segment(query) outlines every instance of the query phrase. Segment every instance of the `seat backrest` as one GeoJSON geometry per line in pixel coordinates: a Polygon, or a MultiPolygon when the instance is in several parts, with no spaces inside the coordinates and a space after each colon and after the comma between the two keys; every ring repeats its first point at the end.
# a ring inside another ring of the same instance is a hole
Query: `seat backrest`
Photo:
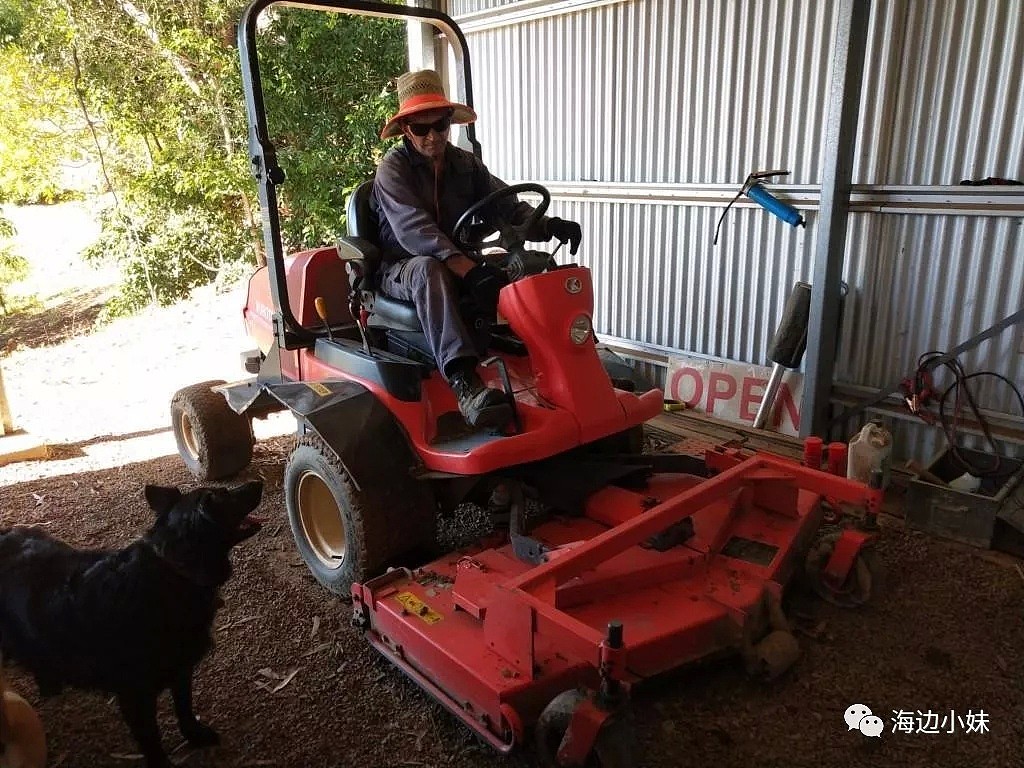
{"type": "Polygon", "coordinates": [[[346,218],[347,236],[338,238],[338,252],[342,259],[349,262],[346,267],[351,289],[360,292],[377,290],[377,274],[381,261],[378,213],[372,198],[373,180],[361,183],[350,195],[346,205],[346,218]]]}
{"type": "Polygon", "coordinates": [[[373,180],[361,183],[351,194],[346,207],[347,231],[349,236],[359,237],[379,247],[380,243],[379,234],[379,221],[375,207],[371,200],[373,180]]]}

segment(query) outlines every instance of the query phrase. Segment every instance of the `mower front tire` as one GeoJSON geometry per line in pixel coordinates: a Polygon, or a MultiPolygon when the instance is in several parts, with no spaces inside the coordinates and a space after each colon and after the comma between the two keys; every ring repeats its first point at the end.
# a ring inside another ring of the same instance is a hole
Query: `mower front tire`
{"type": "Polygon", "coordinates": [[[348,597],[353,582],[363,581],[382,572],[404,553],[433,546],[436,521],[435,506],[427,485],[410,477],[404,483],[391,472],[387,487],[359,489],[346,471],[335,453],[312,433],[302,437],[290,457],[284,473],[284,494],[289,521],[299,554],[317,581],[330,591],[348,597]]]}
{"type": "Polygon", "coordinates": [[[250,420],[230,408],[224,397],[211,388],[226,383],[222,380],[212,380],[177,390],[171,401],[172,427],[178,450],[188,470],[199,480],[221,480],[234,476],[250,463],[253,453],[254,439],[250,420]]]}

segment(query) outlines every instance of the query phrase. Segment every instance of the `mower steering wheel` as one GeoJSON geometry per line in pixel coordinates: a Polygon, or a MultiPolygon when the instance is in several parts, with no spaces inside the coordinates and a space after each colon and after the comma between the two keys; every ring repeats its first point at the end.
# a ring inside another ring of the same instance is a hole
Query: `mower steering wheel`
{"type": "Polygon", "coordinates": [[[467,209],[458,220],[453,230],[452,237],[454,244],[464,252],[478,251],[485,247],[497,246],[509,253],[520,250],[526,241],[527,236],[549,207],[551,197],[549,192],[544,186],[534,183],[523,183],[497,189],[467,209]],[[493,204],[497,201],[514,196],[523,192],[532,192],[541,195],[541,201],[527,220],[519,224],[514,224],[493,204]],[[484,234],[469,235],[470,222],[479,213],[484,225],[475,225],[484,230],[484,234]],[[494,241],[484,239],[496,231],[500,237],[494,241]]]}

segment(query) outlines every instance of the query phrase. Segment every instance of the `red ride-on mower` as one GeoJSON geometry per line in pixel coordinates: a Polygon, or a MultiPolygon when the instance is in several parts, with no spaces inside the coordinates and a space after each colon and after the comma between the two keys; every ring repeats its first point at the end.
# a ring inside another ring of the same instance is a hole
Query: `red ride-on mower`
{"type": "MultiPolygon", "coordinates": [[[[725,651],[739,652],[751,671],[772,678],[794,662],[799,650],[780,607],[783,591],[796,571],[806,572],[826,599],[856,605],[871,596],[873,567],[867,533],[834,524],[823,536],[827,512],[843,504],[866,506],[873,521],[882,491],[779,457],[718,449],[703,456],[642,454],[642,424],[662,409],[662,392],[637,386],[599,352],[591,325],[594,292],[589,268],[555,263],[553,254],[525,247],[530,221],[515,227],[502,214],[501,199],[525,192],[540,196],[536,217],[544,214],[551,197],[540,185],[515,185],[482,200],[465,213],[453,233],[462,248],[506,267],[512,282],[500,292],[497,318],[482,317],[467,305],[466,318],[478,332],[484,380],[507,395],[515,420],[504,432],[470,429],[431,357],[412,306],[382,294],[376,285],[377,226],[366,183],[354,192],[347,207],[348,232],[335,246],[283,255],[275,190],[285,180],[269,137],[255,49],[257,16],[271,0],[257,0],[244,14],[238,34],[250,128],[250,154],[260,193],[268,264],[251,278],[244,319],[258,349],[242,356],[253,378],[234,383],[206,382],[178,391],[172,402],[172,421],[180,452],[191,471],[203,479],[223,479],[245,468],[253,452],[252,419],[288,408],[299,422],[299,439],[284,472],[286,507],[298,550],[315,577],[329,590],[352,597],[355,622],[371,644],[495,748],[506,753],[522,743],[531,727],[542,763],[553,766],[635,766],[627,709],[630,687],[647,677],[725,651]],[[436,518],[467,502],[489,505],[500,525],[488,539],[433,560],[436,518]]],[[[463,36],[451,19],[432,10],[357,0],[294,3],[309,8],[418,20],[440,29],[453,48],[463,103],[473,105],[469,59],[463,36]]]]}

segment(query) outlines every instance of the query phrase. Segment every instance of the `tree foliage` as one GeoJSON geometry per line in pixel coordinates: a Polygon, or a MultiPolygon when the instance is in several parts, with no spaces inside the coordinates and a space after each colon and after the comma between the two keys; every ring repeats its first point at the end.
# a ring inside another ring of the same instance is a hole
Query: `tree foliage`
{"type": "Polygon", "coordinates": [[[285,237],[293,243],[328,242],[342,227],[346,194],[372,176],[382,148],[378,132],[397,106],[390,81],[406,67],[404,26],[396,22],[372,22],[358,17],[288,9],[278,15],[271,34],[266,34],[261,63],[271,133],[278,147],[279,160],[287,173],[286,191],[289,215],[283,224],[285,237]]]}
{"type": "MultiPolygon", "coordinates": [[[[4,10],[12,0],[0,0],[0,44],[12,63],[0,58],[1,77],[40,77],[33,87],[41,100],[24,104],[23,115],[73,128],[75,152],[88,152],[111,199],[100,239],[88,252],[92,259],[117,259],[124,275],[121,297],[108,308],[113,313],[129,311],[152,301],[169,303],[196,287],[258,263],[262,246],[255,189],[248,165],[247,131],[234,29],[245,3],[239,0],[36,0],[17,12],[4,10]]],[[[258,47],[272,134],[288,179],[279,192],[286,248],[309,247],[332,241],[342,226],[345,192],[372,173],[380,148],[377,132],[394,105],[393,78],[405,68],[405,27],[399,22],[287,8],[265,12],[258,47]]],[[[25,120],[7,131],[30,150],[18,173],[26,188],[44,189],[43,179],[33,181],[27,168],[52,169],[56,162],[32,141],[25,120]]],[[[0,142],[0,167],[6,167],[17,150],[0,142]]],[[[10,90],[25,93],[30,89],[11,80],[10,90]]]]}
{"type": "MultiPolygon", "coordinates": [[[[81,117],[74,112],[70,90],[53,73],[39,66],[21,49],[12,45],[0,47],[0,101],[4,106],[0,113],[0,202],[19,203],[52,203],[71,196],[73,181],[67,172],[85,162],[81,117]]],[[[6,26],[0,20],[0,31],[6,26]]]]}
{"type": "Polygon", "coordinates": [[[17,41],[20,36],[23,25],[24,14],[21,5],[14,0],[0,0],[0,45],[6,46],[17,41]]]}
{"type": "Polygon", "coordinates": [[[0,312],[7,314],[8,309],[4,293],[8,285],[24,278],[28,273],[28,264],[26,260],[15,252],[11,240],[15,233],[14,227],[9,220],[0,215],[0,312]]]}

